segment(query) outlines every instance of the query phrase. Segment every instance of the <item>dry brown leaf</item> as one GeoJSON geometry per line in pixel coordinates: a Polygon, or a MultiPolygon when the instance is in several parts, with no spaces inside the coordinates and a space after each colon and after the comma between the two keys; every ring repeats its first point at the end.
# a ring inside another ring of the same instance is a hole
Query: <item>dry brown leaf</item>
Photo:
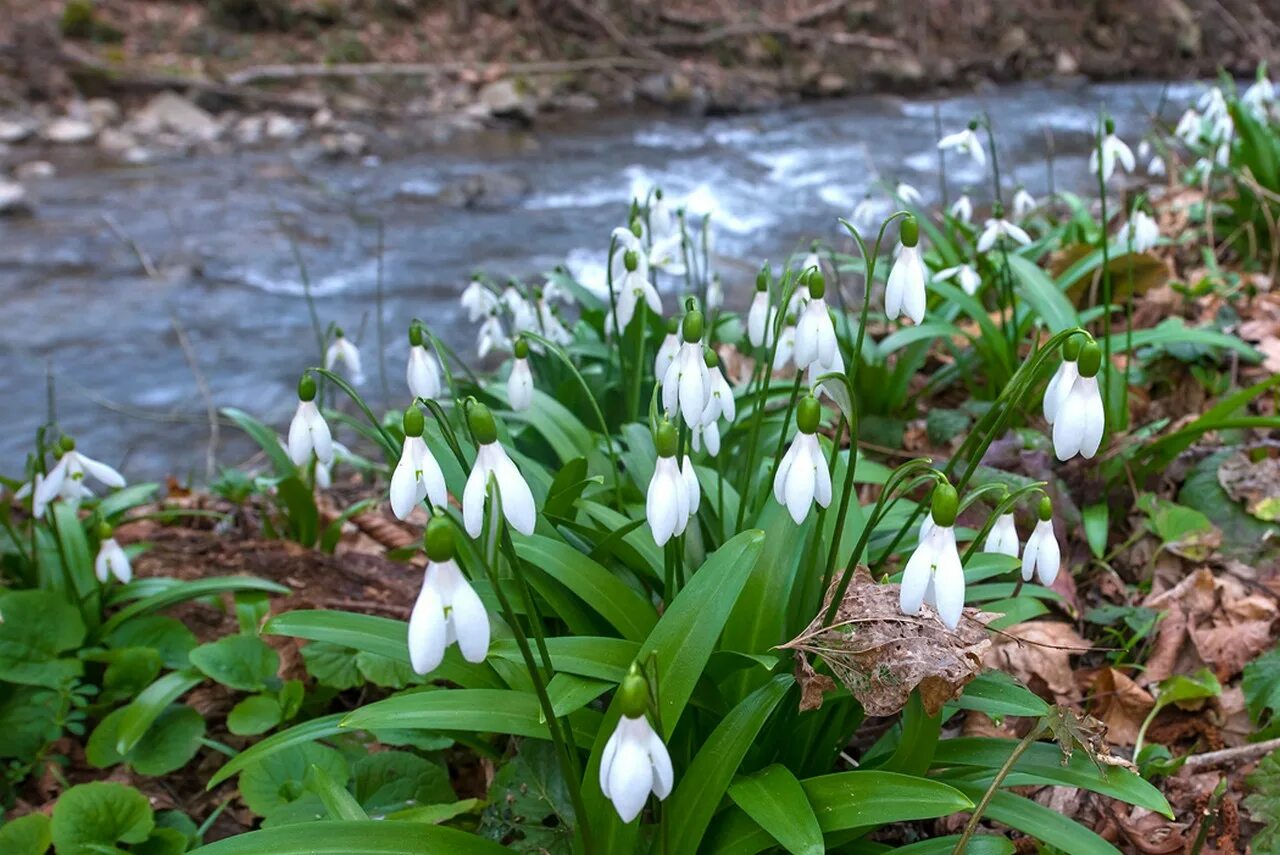
{"type": "Polygon", "coordinates": [[[1075,680],[1069,657],[1089,650],[1089,643],[1078,634],[1070,624],[1050,621],[1036,621],[1014,625],[1004,630],[995,640],[985,659],[986,666],[1009,672],[1038,694],[1049,697],[1057,704],[1078,700],[1080,693],[1075,680]]]}
{"type": "MultiPolygon", "coordinates": [[[[1244,502],[1249,513],[1263,520],[1274,520],[1280,517],[1280,458],[1268,457],[1256,461],[1252,460],[1243,452],[1238,452],[1224,460],[1218,470],[1218,482],[1232,499],[1244,502]]],[[[1280,354],[1280,341],[1277,341],[1277,354],[1280,354]]]]}
{"type": "Polygon", "coordinates": [[[1100,669],[1093,685],[1094,714],[1106,724],[1110,742],[1119,745],[1133,745],[1143,720],[1154,706],[1154,700],[1149,693],[1125,674],[1113,668],[1100,669]]]}
{"type": "MultiPolygon", "coordinates": [[[[888,716],[903,709],[912,691],[918,687],[924,707],[930,715],[936,714],[945,702],[957,696],[964,685],[981,673],[983,654],[990,645],[984,622],[976,610],[968,608],[958,630],[950,632],[927,605],[918,616],[904,616],[898,612],[899,585],[875,583],[865,567],[859,566],[829,628],[822,623],[826,605],[801,635],[781,647],[820,656],[871,716],[888,716]]],[[[833,589],[825,600],[829,604],[833,589]]]]}

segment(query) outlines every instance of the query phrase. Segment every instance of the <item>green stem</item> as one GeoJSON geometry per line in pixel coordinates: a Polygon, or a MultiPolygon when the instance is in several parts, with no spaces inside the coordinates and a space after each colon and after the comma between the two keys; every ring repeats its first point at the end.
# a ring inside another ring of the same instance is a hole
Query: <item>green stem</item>
{"type": "Polygon", "coordinates": [[[1013,749],[994,777],[979,803],[972,813],[959,840],[953,850],[952,855],[963,855],[981,820],[1000,785],[1020,758],[1038,739],[1047,727],[1042,718],[1013,749]]]}

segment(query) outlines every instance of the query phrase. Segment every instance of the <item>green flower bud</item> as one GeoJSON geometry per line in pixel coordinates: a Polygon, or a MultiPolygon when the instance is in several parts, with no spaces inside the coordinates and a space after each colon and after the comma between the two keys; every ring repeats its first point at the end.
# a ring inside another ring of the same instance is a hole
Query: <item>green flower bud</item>
{"type": "Polygon", "coordinates": [[[524,359],[528,357],[529,351],[529,344],[524,336],[520,336],[515,341],[513,348],[513,352],[516,359],[524,359]]]}
{"type": "Polygon", "coordinates": [[[704,346],[704,359],[706,366],[710,369],[719,367],[719,358],[717,353],[712,348],[704,346]]]}
{"type": "Polygon", "coordinates": [[[1040,501],[1037,508],[1038,518],[1042,521],[1048,521],[1052,519],[1053,513],[1053,507],[1051,499],[1047,496],[1043,496],[1040,501]]]}
{"type": "Polygon", "coordinates": [[[444,516],[434,516],[428,524],[424,537],[424,544],[426,553],[430,561],[435,562],[447,561],[453,558],[455,554],[455,541],[452,526],[444,516]]]}
{"type": "Polygon", "coordinates": [[[299,380],[297,389],[299,400],[305,402],[313,401],[317,393],[317,386],[315,381],[310,374],[304,373],[299,380]]]}
{"type": "Polygon", "coordinates": [[[684,317],[682,326],[683,334],[683,340],[688,343],[697,342],[701,340],[703,333],[703,316],[701,311],[693,310],[686,313],[684,317]]]}
{"type": "Polygon", "coordinates": [[[667,334],[676,334],[680,331],[681,319],[679,316],[672,316],[667,320],[666,327],[667,334]]]}
{"type": "Polygon", "coordinates": [[[908,247],[913,247],[917,246],[919,238],[919,228],[917,220],[914,216],[907,216],[902,222],[900,229],[900,240],[903,246],[908,247]]]}
{"type": "Polygon", "coordinates": [[[645,715],[648,707],[649,689],[647,682],[634,662],[631,668],[619,687],[618,694],[618,701],[620,710],[623,716],[634,719],[645,715]]]}
{"type": "Polygon", "coordinates": [[[422,346],[423,342],[423,330],[421,325],[415,322],[410,325],[408,333],[411,346],[414,347],[422,346]]]}
{"type": "Polygon", "coordinates": [[[1065,360],[1073,362],[1077,361],[1086,339],[1083,335],[1073,335],[1066,339],[1063,345],[1063,356],[1065,360]]]}
{"type": "Polygon", "coordinates": [[[669,421],[664,420],[658,427],[655,439],[655,443],[658,455],[662,457],[673,457],[677,454],[678,436],[675,426],[669,421]]]}
{"type": "Polygon", "coordinates": [[[810,271],[808,281],[808,287],[810,295],[815,300],[824,298],[825,292],[825,280],[823,274],[814,268],[810,271]]]}
{"type": "Polygon", "coordinates": [[[811,394],[806,394],[798,403],[796,411],[796,423],[800,431],[806,434],[811,434],[815,433],[819,425],[821,417],[821,407],[816,397],[811,394]]]}
{"type": "Polygon", "coordinates": [[[1096,342],[1090,342],[1082,347],[1078,361],[1078,369],[1081,376],[1087,378],[1096,376],[1100,370],[1102,358],[1102,352],[1096,342]]]}
{"type": "Polygon", "coordinates": [[[958,511],[958,495],[956,490],[950,483],[944,482],[935,487],[932,496],[931,506],[932,516],[935,524],[941,527],[950,527],[954,525],[958,511]]]}
{"type": "Polygon", "coordinates": [[[103,520],[98,527],[98,539],[104,541],[112,537],[113,533],[113,527],[103,520]]]}
{"type": "Polygon", "coordinates": [[[637,269],[639,260],[637,252],[633,250],[629,250],[624,253],[624,263],[625,269],[629,272],[633,272],[637,269]]]}
{"type": "Polygon", "coordinates": [[[473,403],[468,410],[468,422],[472,433],[476,441],[484,446],[497,440],[497,429],[495,419],[487,406],[480,403],[473,403]]]}
{"type": "Polygon", "coordinates": [[[421,437],[423,434],[425,423],[424,417],[420,409],[416,405],[412,405],[405,410],[402,420],[403,431],[406,437],[421,437]]]}

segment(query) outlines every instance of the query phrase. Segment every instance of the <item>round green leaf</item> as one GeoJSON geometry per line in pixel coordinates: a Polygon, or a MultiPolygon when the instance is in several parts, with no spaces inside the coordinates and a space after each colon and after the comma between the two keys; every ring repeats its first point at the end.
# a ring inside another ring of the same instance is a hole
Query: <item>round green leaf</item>
{"type": "Polygon", "coordinates": [[[0,851],[12,855],[44,855],[51,843],[50,819],[43,814],[33,813],[19,818],[0,826],[0,851]]]}
{"type": "Polygon", "coordinates": [[[154,827],[152,811],[145,796],[132,788],[118,783],[94,782],[75,786],[63,793],[54,807],[51,829],[52,840],[59,855],[86,855],[112,849],[119,843],[137,844],[146,840],[154,827]]]}
{"type": "Polygon", "coordinates": [[[57,687],[67,679],[80,673],[79,663],[74,661],[57,661],[60,654],[78,647],[85,638],[85,626],[77,610],[54,592],[39,590],[25,590],[0,594],[0,614],[13,617],[0,623],[0,680],[23,684],[57,687]]]}
{"type": "Polygon", "coordinates": [[[279,724],[282,718],[281,706],[276,698],[265,695],[254,695],[242,700],[234,706],[227,717],[227,727],[233,734],[243,736],[260,734],[279,724]]]}
{"type": "Polygon", "coordinates": [[[349,780],[349,770],[343,756],[334,749],[315,744],[303,744],[292,750],[269,755],[244,769],[240,777],[240,793],[247,806],[257,815],[266,816],[303,797],[307,792],[305,785],[306,775],[312,764],[319,767],[341,786],[349,780]]]}
{"type": "Polygon", "coordinates": [[[175,704],[166,709],[128,755],[128,762],[139,774],[152,776],[166,774],[182,767],[194,757],[200,746],[200,741],[205,733],[205,723],[200,714],[190,707],[183,704],[175,704]]]}
{"type": "Polygon", "coordinates": [[[198,644],[196,636],[178,620],[164,615],[143,615],[117,627],[106,641],[113,648],[145,647],[153,649],[159,654],[164,665],[172,670],[189,666],[189,654],[198,644]]]}
{"type": "Polygon", "coordinates": [[[266,687],[268,681],[275,677],[279,666],[279,655],[259,637],[251,635],[234,635],[198,647],[190,653],[190,662],[207,676],[216,681],[231,688],[248,692],[260,691],[266,687]]]}

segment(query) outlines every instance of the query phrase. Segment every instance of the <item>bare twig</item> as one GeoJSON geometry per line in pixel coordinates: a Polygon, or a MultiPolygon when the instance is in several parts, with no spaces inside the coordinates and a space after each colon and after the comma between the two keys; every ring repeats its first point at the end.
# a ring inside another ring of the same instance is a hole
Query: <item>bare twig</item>
{"type": "Polygon", "coordinates": [[[1280,748],[1280,737],[1260,742],[1188,756],[1184,764],[1185,768],[1195,771],[1214,768],[1234,763],[1250,762],[1280,748]]]}
{"type": "Polygon", "coordinates": [[[101,219],[114,236],[133,251],[144,271],[149,278],[158,278],[160,274],[154,265],[148,253],[133,239],[122,231],[109,214],[102,214],[101,219]]]}
{"type": "Polygon", "coordinates": [[[204,401],[209,427],[209,440],[206,452],[206,481],[211,482],[215,474],[217,450],[220,438],[220,426],[217,408],[212,395],[183,326],[175,314],[171,313],[170,319],[180,346],[191,370],[199,393],[204,401]]]}

